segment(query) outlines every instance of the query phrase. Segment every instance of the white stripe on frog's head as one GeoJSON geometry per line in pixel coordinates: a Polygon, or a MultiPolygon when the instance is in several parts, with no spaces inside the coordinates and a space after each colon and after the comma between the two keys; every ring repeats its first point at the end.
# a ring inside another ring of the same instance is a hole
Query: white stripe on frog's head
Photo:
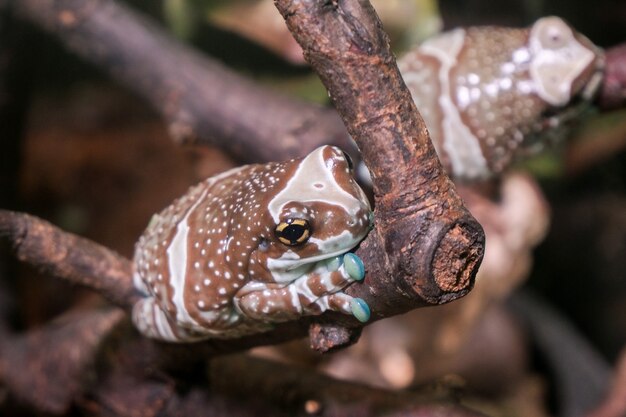
{"type": "Polygon", "coordinates": [[[357,245],[365,236],[370,229],[371,209],[367,198],[354,179],[350,162],[340,149],[330,146],[324,146],[317,149],[299,162],[295,170],[280,192],[269,201],[267,207],[271,217],[276,224],[286,221],[291,218],[303,218],[311,223],[311,234],[306,242],[291,250],[275,253],[279,256],[270,256],[267,260],[267,267],[278,282],[290,281],[306,272],[318,262],[345,253],[357,245]]]}
{"type": "MultiPolygon", "coordinates": [[[[292,202],[320,202],[341,207],[348,216],[356,216],[366,206],[369,211],[369,203],[361,189],[357,185],[354,190],[358,192],[358,196],[352,195],[339,185],[334,174],[335,163],[345,159],[341,150],[331,146],[323,146],[313,151],[301,161],[298,167],[283,189],[269,202],[268,209],[273,219],[277,224],[281,221],[280,216],[284,206],[292,202]]],[[[346,175],[352,175],[348,171],[346,175]]]]}
{"type": "Polygon", "coordinates": [[[552,16],[539,19],[532,27],[529,39],[529,46],[532,59],[530,65],[530,73],[536,87],[536,93],[544,100],[554,106],[562,106],[567,104],[574,95],[578,94],[575,84],[578,79],[586,73],[599,70],[596,60],[599,51],[583,36],[574,32],[567,23],[557,17],[552,16]]]}

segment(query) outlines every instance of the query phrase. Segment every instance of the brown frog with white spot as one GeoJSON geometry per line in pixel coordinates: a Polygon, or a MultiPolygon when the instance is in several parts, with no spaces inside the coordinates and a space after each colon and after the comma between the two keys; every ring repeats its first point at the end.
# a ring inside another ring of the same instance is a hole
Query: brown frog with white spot
{"type": "Polygon", "coordinates": [[[477,27],[453,30],[432,38],[401,58],[398,63],[402,75],[427,126],[439,157],[455,179],[465,181],[486,179],[503,171],[515,159],[542,149],[544,144],[554,141],[567,132],[568,123],[581,114],[597,91],[603,76],[604,56],[602,51],[558,17],[544,17],[528,28],[477,27]]]}
{"type": "MultiPolygon", "coordinates": [[[[335,147],[323,146],[304,158],[285,162],[243,166],[206,180],[194,187],[153,219],[136,246],[134,279],[136,288],[146,296],[134,306],[133,320],[137,328],[146,336],[168,341],[183,342],[212,338],[232,338],[269,329],[273,323],[331,310],[352,314],[362,319],[364,309],[369,314],[366,303],[340,291],[363,274],[351,272],[343,261],[343,255],[358,244],[370,229],[371,211],[367,198],[353,179],[351,164],[345,153],[335,147]]],[[[351,262],[361,262],[352,253],[351,262]]]]}

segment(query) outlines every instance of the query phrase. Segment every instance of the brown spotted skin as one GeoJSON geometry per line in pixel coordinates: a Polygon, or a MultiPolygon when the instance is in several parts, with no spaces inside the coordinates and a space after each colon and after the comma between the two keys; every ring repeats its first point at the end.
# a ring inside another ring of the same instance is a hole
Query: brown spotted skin
{"type": "Polygon", "coordinates": [[[365,196],[354,180],[343,152],[335,147],[326,146],[318,149],[305,158],[286,162],[244,166],[208,179],[193,187],[153,219],[136,246],[135,259],[135,285],[145,296],[134,308],[133,319],[136,326],[144,335],[166,341],[183,342],[210,338],[231,338],[268,329],[272,323],[290,319],[305,314],[318,314],[328,309],[350,314],[350,298],[340,290],[353,281],[337,262],[329,268],[329,260],[348,251],[359,243],[369,230],[371,209],[365,196]],[[285,245],[276,238],[274,230],[279,223],[290,218],[306,219],[311,227],[311,235],[306,243],[296,246],[285,245]]]}
{"type": "Polygon", "coordinates": [[[404,79],[424,119],[441,160],[455,179],[463,181],[483,180],[501,172],[519,157],[541,149],[543,144],[563,135],[568,123],[583,111],[597,90],[601,80],[604,60],[602,51],[581,35],[575,32],[559,17],[545,17],[526,29],[478,27],[450,31],[425,42],[419,47],[405,55],[398,63],[404,79]]]}

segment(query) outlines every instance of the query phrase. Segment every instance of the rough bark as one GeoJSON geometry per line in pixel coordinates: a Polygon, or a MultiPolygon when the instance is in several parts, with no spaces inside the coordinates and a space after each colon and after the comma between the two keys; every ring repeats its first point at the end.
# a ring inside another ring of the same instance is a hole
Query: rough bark
{"type": "Polygon", "coordinates": [[[458,405],[450,392],[440,392],[435,401],[430,392],[395,392],[369,388],[361,385],[339,381],[309,371],[262,360],[241,356],[226,356],[214,360],[208,368],[199,368],[199,379],[206,376],[208,380],[200,379],[186,389],[161,376],[155,375],[149,383],[142,378],[137,379],[135,358],[114,358],[117,365],[109,375],[103,375],[104,383],[81,404],[92,415],[117,416],[178,416],[182,415],[241,416],[271,415],[276,416],[386,416],[411,417],[424,416],[479,417],[484,415],[458,405]],[[136,404],[138,400],[147,406],[138,410],[136,404]]]}
{"type": "Polygon", "coordinates": [[[183,375],[179,373],[168,374],[153,366],[161,352],[146,339],[129,337],[132,332],[119,308],[99,311],[77,311],[24,335],[4,337],[0,342],[0,378],[13,396],[41,411],[54,414],[65,414],[73,408],[95,416],[179,416],[183,415],[240,416],[270,415],[275,416],[309,415],[330,416],[356,415],[363,416],[405,416],[443,415],[451,417],[478,417],[483,415],[457,405],[453,387],[448,390],[439,390],[435,397],[429,389],[419,392],[393,392],[340,381],[306,370],[243,356],[226,356],[198,364],[183,375]]]}

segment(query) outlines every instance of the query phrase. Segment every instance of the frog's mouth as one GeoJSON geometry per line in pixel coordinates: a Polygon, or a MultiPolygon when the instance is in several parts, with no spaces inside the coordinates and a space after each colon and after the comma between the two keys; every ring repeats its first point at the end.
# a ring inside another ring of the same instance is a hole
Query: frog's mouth
{"type": "Polygon", "coordinates": [[[268,259],[267,266],[276,282],[290,282],[319,268],[324,268],[328,270],[337,270],[341,265],[343,261],[341,257],[357,245],[350,247],[344,248],[331,252],[305,258],[299,258],[295,259],[291,257],[294,253],[287,252],[277,259],[268,259]]]}

